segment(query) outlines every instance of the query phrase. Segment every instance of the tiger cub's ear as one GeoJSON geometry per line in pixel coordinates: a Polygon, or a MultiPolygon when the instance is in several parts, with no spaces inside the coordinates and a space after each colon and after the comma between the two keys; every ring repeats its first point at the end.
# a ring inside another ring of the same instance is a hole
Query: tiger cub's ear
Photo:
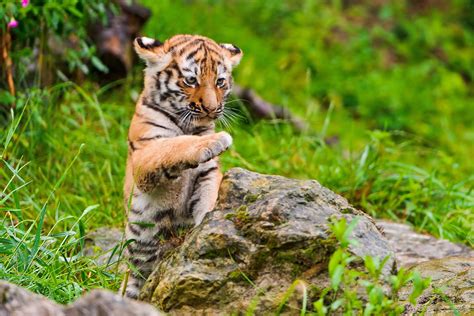
{"type": "Polygon", "coordinates": [[[147,66],[166,66],[169,62],[171,58],[165,53],[163,43],[157,40],[151,38],[145,37],[137,37],[134,41],[134,46],[135,50],[140,57],[147,62],[147,66]]]}
{"type": "Polygon", "coordinates": [[[224,43],[225,44],[219,44],[224,50],[224,54],[228,57],[231,63],[232,67],[234,67],[238,65],[243,55],[243,53],[241,49],[236,46],[232,44],[228,44],[224,43]]]}

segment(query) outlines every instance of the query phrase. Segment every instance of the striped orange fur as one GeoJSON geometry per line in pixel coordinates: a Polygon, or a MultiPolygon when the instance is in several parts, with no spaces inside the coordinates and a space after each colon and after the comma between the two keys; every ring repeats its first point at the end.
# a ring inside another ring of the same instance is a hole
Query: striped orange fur
{"type": "Polygon", "coordinates": [[[144,79],[144,88],[138,100],[128,135],[129,148],[124,189],[125,204],[128,214],[128,223],[126,229],[126,238],[133,241],[128,246],[126,251],[130,264],[134,265],[125,292],[128,297],[137,298],[141,287],[156,263],[168,251],[161,246],[163,240],[177,235],[180,229],[197,225],[202,221],[206,213],[212,210],[217,199],[217,192],[222,177],[219,169],[218,156],[232,144],[232,137],[226,132],[215,133],[215,120],[223,115],[225,101],[232,88],[232,69],[239,63],[243,51],[231,44],[219,44],[206,37],[194,35],[176,35],[163,43],[149,38],[137,38],[134,43],[136,52],[146,63],[144,79]]]}

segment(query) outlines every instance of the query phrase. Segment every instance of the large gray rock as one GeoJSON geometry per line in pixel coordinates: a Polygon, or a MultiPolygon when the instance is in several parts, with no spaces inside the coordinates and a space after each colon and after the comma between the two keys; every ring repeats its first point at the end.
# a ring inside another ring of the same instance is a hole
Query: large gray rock
{"type": "Polygon", "coordinates": [[[44,297],[33,293],[27,290],[13,284],[4,281],[0,281],[0,316],[88,316],[92,315],[99,316],[119,315],[128,316],[158,316],[163,314],[149,304],[144,303],[127,299],[109,291],[103,290],[94,290],[70,305],[66,306],[59,305],[44,297]]]}
{"type": "Polygon", "coordinates": [[[427,261],[454,256],[457,257],[474,258],[474,253],[473,249],[467,246],[458,244],[445,240],[436,238],[430,235],[415,232],[411,226],[401,223],[396,223],[383,220],[376,220],[377,225],[383,232],[396,256],[398,266],[403,267],[407,267],[427,261]]]}
{"type": "MultiPolygon", "coordinates": [[[[328,222],[331,217],[344,217],[351,221],[358,217],[359,221],[351,236],[358,243],[350,248],[358,256],[371,255],[381,259],[387,256],[394,257],[387,241],[376,227],[371,218],[351,206],[344,198],[321,186],[318,182],[289,179],[278,176],[263,175],[237,168],[227,171],[220,189],[218,202],[214,212],[208,214],[203,223],[187,235],[182,245],[159,264],[144,285],[140,298],[174,314],[229,314],[236,311],[245,311],[253,303],[257,314],[274,312],[282,300],[284,294],[296,278],[302,280],[301,287],[306,283],[308,291],[308,303],[317,299],[321,289],[328,285],[327,263],[336,245],[328,230],[328,222]]],[[[384,271],[387,275],[394,266],[394,259],[390,259],[384,271]]]]}

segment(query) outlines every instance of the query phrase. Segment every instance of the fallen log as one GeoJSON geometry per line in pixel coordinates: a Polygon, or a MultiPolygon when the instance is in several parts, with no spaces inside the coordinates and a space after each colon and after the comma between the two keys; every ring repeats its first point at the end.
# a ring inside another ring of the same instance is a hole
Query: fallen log
{"type": "Polygon", "coordinates": [[[243,103],[254,117],[261,119],[281,119],[289,121],[293,125],[296,130],[300,131],[304,131],[308,129],[306,122],[299,118],[294,116],[288,109],[280,105],[275,105],[268,102],[261,97],[251,89],[242,87],[238,85],[234,85],[233,92],[236,98],[243,102],[243,103]]]}

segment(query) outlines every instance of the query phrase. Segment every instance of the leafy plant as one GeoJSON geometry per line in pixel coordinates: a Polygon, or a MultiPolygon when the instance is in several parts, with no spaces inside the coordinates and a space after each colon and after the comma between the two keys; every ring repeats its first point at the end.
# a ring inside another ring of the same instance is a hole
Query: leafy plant
{"type": "Polygon", "coordinates": [[[416,272],[409,272],[402,268],[397,273],[385,278],[382,272],[389,258],[380,259],[376,257],[367,256],[363,257],[364,269],[351,267],[351,263],[359,259],[349,251],[349,246],[355,242],[349,237],[357,223],[357,218],[348,224],[345,218],[337,220],[333,218],[329,226],[332,234],[338,240],[338,247],[331,256],[328,267],[331,287],[324,289],[320,298],[312,304],[317,315],[325,315],[339,313],[350,315],[401,315],[405,309],[406,301],[400,301],[398,294],[401,289],[411,283],[413,288],[409,297],[409,302],[415,305],[417,299],[430,284],[430,279],[423,278],[416,272]],[[358,292],[359,288],[365,290],[365,297],[358,292]]]}
{"type": "Polygon", "coordinates": [[[0,0],[0,36],[3,48],[1,61],[5,63],[5,67],[7,79],[0,84],[0,104],[12,103],[17,90],[23,90],[32,84],[36,86],[54,83],[51,77],[56,75],[55,69],[62,65],[71,73],[77,70],[86,75],[90,72],[90,64],[100,71],[107,71],[107,69],[95,55],[95,48],[89,38],[88,29],[91,23],[106,23],[107,19],[106,12],[115,8],[107,1],[68,0],[64,1],[47,0],[38,2],[26,0],[16,1],[0,0]],[[8,90],[2,84],[8,82],[8,90]]]}

